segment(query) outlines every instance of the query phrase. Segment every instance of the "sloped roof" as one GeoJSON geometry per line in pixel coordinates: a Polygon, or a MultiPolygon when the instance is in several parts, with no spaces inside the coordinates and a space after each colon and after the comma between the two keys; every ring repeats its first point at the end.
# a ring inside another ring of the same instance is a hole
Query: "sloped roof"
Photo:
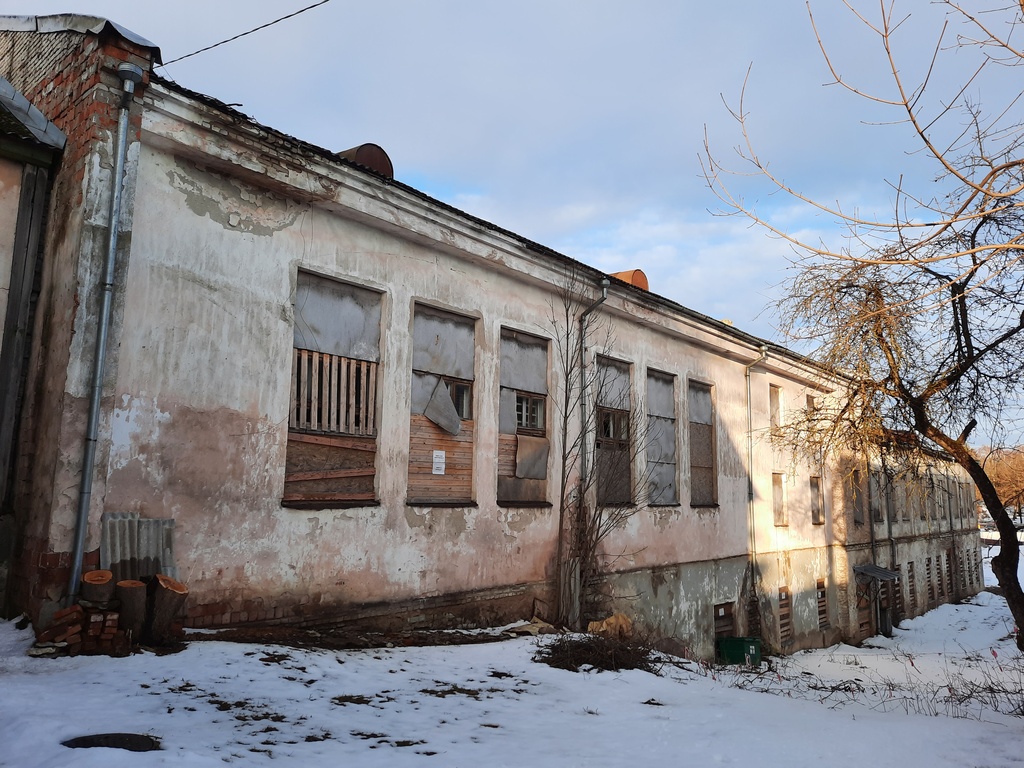
{"type": "Polygon", "coordinates": [[[64,133],[51,122],[4,78],[0,76],[0,134],[30,142],[38,148],[59,151],[63,150],[66,140],[64,133]]]}

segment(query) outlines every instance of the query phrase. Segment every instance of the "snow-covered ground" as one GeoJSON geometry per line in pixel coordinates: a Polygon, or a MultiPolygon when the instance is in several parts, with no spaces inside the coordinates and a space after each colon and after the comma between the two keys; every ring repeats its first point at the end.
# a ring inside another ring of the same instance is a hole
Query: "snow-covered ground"
{"type": "Polygon", "coordinates": [[[1024,663],[1009,638],[1013,625],[1002,599],[985,592],[967,604],[942,607],[861,648],[842,646],[775,659],[758,673],[684,663],[666,664],[658,676],[640,671],[568,673],[533,661],[537,639],[516,639],[492,644],[334,652],[198,641],[177,655],[35,659],[24,655],[33,638],[10,623],[0,624],[0,765],[21,768],[40,766],[305,766],[529,766],[535,768],[578,766],[803,766],[840,765],[990,768],[1024,764],[1024,717],[1008,714],[1024,705],[1024,663]],[[160,740],[163,750],[140,753],[108,748],[70,749],[60,743],[76,736],[114,732],[149,734],[160,740]]]}

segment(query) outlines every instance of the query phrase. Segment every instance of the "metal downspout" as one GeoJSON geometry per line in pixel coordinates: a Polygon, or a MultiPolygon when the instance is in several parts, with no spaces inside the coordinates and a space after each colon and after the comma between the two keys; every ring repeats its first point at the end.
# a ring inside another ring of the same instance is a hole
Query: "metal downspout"
{"type": "Polygon", "coordinates": [[[120,226],[123,181],[126,161],[129,109],[136,85],[143,81],[143,71],[139,66],[122,62],[118,67],[118,74],[121,79],[123,92],[119,107],[114,169],[108,227],[107,253],[103,276],[100,311],[96,333],[96,344],[86,433],[83,451],[82,473],[78,499],[72,562],[67,591],[68,603],[77,594],[81,574],[91,498],[99,427],[100,408],[115,275],[117,243],[120,226]]]}
{"type": "Polygon", "coordinates": [[[752,410],[751,377],[751,370],[765,360],[768,353],[768,348],[765,344],[759,347],[760,356],[744,368],[746,391],[747,431],[747,469],[748,491],[748,519],[750,562],[750,591],[748,599],[756,599],[756,580],[757,560],[754,503],[753,462],[753,433],[752,410]]]}

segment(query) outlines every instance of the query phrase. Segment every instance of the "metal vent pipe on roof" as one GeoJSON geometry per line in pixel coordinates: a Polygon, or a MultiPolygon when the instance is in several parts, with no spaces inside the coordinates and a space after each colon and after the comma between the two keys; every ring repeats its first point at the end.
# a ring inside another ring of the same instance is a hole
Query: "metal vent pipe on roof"
{"type": "Polygon", "coordinates": [[[118,75],[122,82],[123,93],[119,106],[118,122],[115,146],[115,161],[109,215],[106,259],[101,287],[100,313],[96,334],[96,345],[85,440],[72,555],[72,564],[65,602],[69,604],[78,591],[81,574],[94,474],[103,378],[106,364],[106,351],[112,306],[112,299],[116,267],[117,242],[119,233],[124,175],[126,162],[129,109],[136,85],[142,82],[144,72],[139,66],[129,63],[121,63],[118,67],[118,75]]]}

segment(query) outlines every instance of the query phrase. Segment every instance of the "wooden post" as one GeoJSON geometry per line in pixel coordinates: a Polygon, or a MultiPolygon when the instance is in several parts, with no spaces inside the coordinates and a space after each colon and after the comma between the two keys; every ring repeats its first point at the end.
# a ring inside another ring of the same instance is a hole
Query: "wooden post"
{"type": "Polygon", "coordinates": [[[118,627],[125,632],[130,644],[137,644],[140,640],[146,616],[147,593],[146,586],[142,581],[132,580],[117,581],[115,592],[120,604],[120,609],[118,627]]]}
{"type": "Polygon", "coordinates": [[[171,626],[189,592],[187,586],[163,574],[157,574],[150,584],[151,597],[150,602],[148,641],[155,645],[160,645],[167,641],[170,637],[171,626]]]}

